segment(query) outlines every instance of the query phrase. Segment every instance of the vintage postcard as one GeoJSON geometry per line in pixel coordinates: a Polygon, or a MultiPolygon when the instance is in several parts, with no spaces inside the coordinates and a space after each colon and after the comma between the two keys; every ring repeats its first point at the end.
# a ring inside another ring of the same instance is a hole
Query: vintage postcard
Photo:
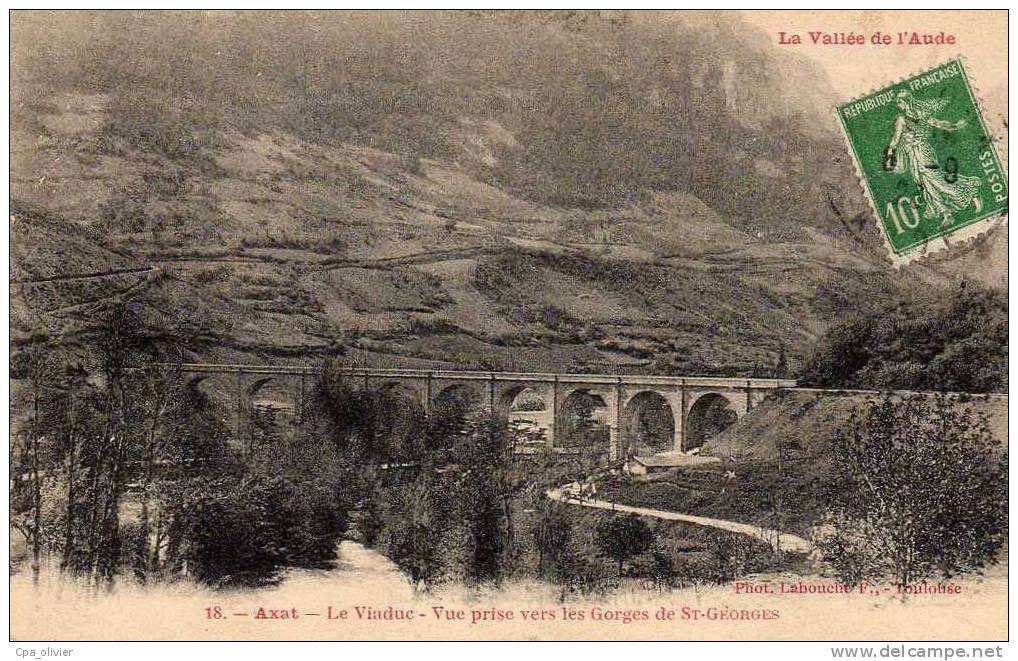
{"type": "Polygon", "coordinates": [[[824,641],[833,656],[938,656],[937,641],[952,641],[951,656],[999,656],[1008,631],[1008,342],[1007,11],[42,11],[10,12],[9,427],[10,637],[22,656],[61,656],[79,641],[368,641],[501,640],[824,641]]]}

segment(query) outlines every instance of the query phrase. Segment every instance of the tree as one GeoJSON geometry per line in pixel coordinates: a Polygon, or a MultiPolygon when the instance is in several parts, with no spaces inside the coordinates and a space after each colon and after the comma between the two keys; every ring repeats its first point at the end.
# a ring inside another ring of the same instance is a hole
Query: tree
{"type": "Polygon", "coordinates": [[[58,344],[33,346],[23,351],[12,363],[12,377],[25,379],[29,386],[28,417],[19,434],[25,438],[25,452],[14,451],[15,464],[25,465],[26,484],[31,487],[31,536],[33,567],[37,570],[42,546],[61,550],[61,570],[88,575],[96,582],[111,581],[121,557],[120,501],[130,476],[131,459],[142,459],[147,440],[152,440],[149,410],[151,387],[145,370],[131,369],[152,360],[154,346],[137,314],[129,304],[121,302],[99,315],[95,324],[82,335],[88,350],[84,356],[77,356],[58,344]],[[42,482],[54,496],[44,503],[42,482]],[[47,509],[53,512],[46,521],[42,518],[47,509]]]}
{"type": "Polygon", "coordinates": [[[659,398],[646,398],[638,404],[639,410],[636,416],[636,434],[638,453],[648,449],[655,451],[672,449],[674,441],[674,430],[673,413],[667,402],[659,398]]]}
{"type": "Polygon", "coordinates": [[[415,587],[421,585],[428,587],[440,578],[447,562],[449,547],[447,538],[452,507],[445,478],[434,474],[422,473],[410,484],[393,489],[387,525],[383,535],[385,553],[411,580],[415,587]]]}
{"type": "Polygon", "coordinates": [[[845,430],[833,438],[834,463],[841,468],[829,490],[829,520],[835,532],[821,543],[826,556],[845,582],[855,583],[867,579],[891,577],[899,587],[938,574],[947,577],[978,569],[995,561],[1007,535],[1007,458],[993,439],[986,418],[946,397],[912,396],[903,398],[890,395],[856,410],[845,430]]]}
{"type": "Polygon", "coordinates": [[[459,440],[468,429],[470,415],[474,405],[474,400],[470,396],[462,397],[441,398],[433,403],[426,420],[424,435],[425,454],[435,463],[441,463],[452,458],[452,451],[459,440]]]}
{"type": "Polygon", "coordinates": [[[141,582],[146,582],[154,557],[151,535],[151,511],[157,462],[164,457],[167,441],[166,419],[170,411],[182,401],[181,365],[180,354],[173,368],[164,368],[160,365],[147,365],[141,380],[140,399],[143,405],[144,423],[145,427],[142,442],[141,510],[134,560],[136,578],[141,582]]]}
{"type": "Polygon", "coordinates": [[[45,522],[43,504],[44,476],[52,471],[58,455],[69,412],[65,410],[68,401],[59,357],[45,349],[34,347],[12,357],[12,377],[25,379],[29,385],[23,401],[16,402],[28,409],[27,418],[19,424],[14,420],[16,431],[13,435],[10,466],[11,488],[10,511],[12,527],[22,533],[31,551],[33,580],[38,582],[43,545],[49,540],[44,539],[45,522]]]}
{"type": "Polygon", "coordinates": [[[929,390],[957,392],[1006,392],[1008,379],[1008,304],[1006,292],[972,283],[963,282],[951,291],[936,290],[878,302],[829,329],[800,375],[800,384],[823,387],[929,390]]]}
{"type": "Polygon", "coordinates": [[[606,448],[609,441],[609,427],[593,415],[599,402],[596,397],[588,394],[580,394],[576,403],[575,416],[572,421],[572,429],[568,431],[576,440],[572,444],[584,447],[590,447],[600,449],[606,448]]]}
{"type": "Polygon", "coordinates": [[[427,423],[420,407],[387,389],[356,389],[338,369],[339,364],[329,363],[325,367],[314,389],[309,409],[313,412],[311,426],[352,463],[381,465],[385,463],[417,461],[425,453],[426,437],[419,431],[427,423]]]}
{"type": "Polygon", "coordinates": [[[779,352],[777,360],[772,373],[774,378],[787,378],[788,374],[788,362],[786,348],[784,342],[781,342],[779,346],[779,352]]]}
{"type": "Polygon", "coordinates": [[[599,525],[597,531],[597,544],[603,555],[617,561],[619,574],[622,574],[624,562],[629,558],[640,555],[650,549],[655,539],[654,533],[648,525],[634,513],[622,518],[612,518],[599,525]]]}
{"type": "Polygon", "coordinates": [[[470,422],[466,431],[460,438],[456,448],[456,455],[459,459],[458,488],[461,515],[472,543],[472,557],[468,569],[469,576],[477,582],[496,581],[501,577],[502,562],[514,536],[512,502],[516,489],[513,468],[515,438],[506,419],[495,415],[486,415],[470,422]]]}
{"type": "Polygon", "coordinates": [[[564,507],[556,503],[542,500],[542,507],[539,513],[539,517],[533,531],[534,539],[539,554],[538,571],[541,575],[550,575],[560,581],[566,577],[565,569],[571,555],[569,546],[572,538],[573,529],[573,523],[566,512],[564,507]]]}

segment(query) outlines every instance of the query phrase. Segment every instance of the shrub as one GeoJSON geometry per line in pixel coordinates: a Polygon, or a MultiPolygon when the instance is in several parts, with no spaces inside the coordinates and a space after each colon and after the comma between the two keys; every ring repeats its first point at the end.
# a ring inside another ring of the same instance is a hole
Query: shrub
{"type": "Polygon", "coordinates": [[[228,264],[223,264],[208,268],[198,270],[194,276],[195,283],[206,285],[229,280],[233,273],[233,268],[228,264]]]}
{"type": "Polygon", "coordinates": [[[136,233],[144,231],[148,225],[148,217],[143,200],[123,193],[118,193],[99,204],[98,213],[102,227],[114,232],[136,233]]]}
{"type": "Polygon", "coordinates": [[[614,572],[614,565],[599,559],[591,558],[577,554],[570,554],[568,562],[563,565],[562,572],[564,587],[576,593],[602,595],[619,586],[619,575],[614,572]]]}
{"type": "Polygon", "coordinates": [[[443,567],[443,557],[446,551],[444,547],[438,543],[434,531],[423,525],[405,522],[396,522],[387,533],[386,555],[408,576],[415,586],[422,584],[427,585],[437,579],[443,567]]]}
{"type": "Polygon", "coordinates": [[[705,578],[718,584],[728,583],[745,574],[748,559],[752,550],[752,544],[747,539],[729,535],[715,535],[709,544],[709,556],[710,562],[705,573],[705,578]]]}
{"type": "Polygon", "coordinates": [[[613,559],[617,564],[619,575],[623,573],[624,562],[628,559],[646,552],[653,544],[655,537],[654,533],[646,523],[635,514],[631,514],[625,517],[609,519],[598,526],[596,542],[602,554],[606,557],[613,559]]]}
{"type": "Polygon", "coordinates": [[[655,586],[660,590],[668,589],[676,587],[680,584],[680,575],[675,562],[671,554],[664,550],[660,549],[653,549],[649,570],[650,577],[653,581],[655,586]]]}
{"type": "Polygon", "coordinates": [[[253,477],[237,481],[226,479],[195,490],[176,514],[176,518],[186,520],[187,525],[176,530],[187,550],[188,569],[198,581],[216,587],[256,586],[276,582],[280,568],[287,566],[319,567],[327,564],[333,558],[335,546],[346,525],[344,511],[338,506],[334,493],[312,483],[297,483],[282,477],[270,478],[253,477]]]}
{"type": "Polygon", "coordinates": [[[381,494],[377,492],[373,492],[371,497],[368,498],[357,520],[357,529],[365,546],[374,547],[378,541],[380,536],[384,529],[384,522],[382,516],[382,505],[380,501],[381,494]]]}
{"type": "Polygon", "coordinates": [[[158,154],[176,162],[198,165],[201,169],[212,172],[217,168],[206,152],[215,147],[217,142],[211,130],[201,126],[197,118],[186,113],[178,111],[150,97],[139,95],[116,95],[111,102],[106,120],[98,131],[98,146],[103,153],[122,154],[128,149],[136,149],[147,154],[158,154]]]}

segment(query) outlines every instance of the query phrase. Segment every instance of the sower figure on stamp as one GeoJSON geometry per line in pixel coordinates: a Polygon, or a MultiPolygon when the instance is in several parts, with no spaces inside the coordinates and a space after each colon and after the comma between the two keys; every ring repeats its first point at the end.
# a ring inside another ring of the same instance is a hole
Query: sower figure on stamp
{"type": "Polygon", "coordinates": [[[953,212],[962,210],[974,203],[977,213],[981,211],[982,201],[977,192],[982,181],[977,177],[958,174],[956,167],[941,169],[935,152],[930,142],[930,136],[933,129],[955,131],[966,125],[964,118],[956,122],[940,120],[933,116],[947,105],[947,99],[916,100],[906,89],[897,94],[896,105],[902,112],[895,121],[894,134],[885,153],[884,169],[899,173],[908,172],[922,193],[924,205],[923,214],[925,218],[942,217],[941,226],[946,227],[953,222],[953,212]]]}

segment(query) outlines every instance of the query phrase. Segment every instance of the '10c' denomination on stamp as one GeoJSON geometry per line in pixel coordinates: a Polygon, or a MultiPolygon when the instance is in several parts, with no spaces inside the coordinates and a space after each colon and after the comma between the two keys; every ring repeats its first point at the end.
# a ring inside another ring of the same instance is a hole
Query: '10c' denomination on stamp
{"type": "Polygon", "coordinates": [[[984,231],[990,223],[1007,215],[1008,179],[993,145],[962,61],[957,59],[837,107],[837,113],[861,179],[894,262],[899,265],[984,231]]]}

